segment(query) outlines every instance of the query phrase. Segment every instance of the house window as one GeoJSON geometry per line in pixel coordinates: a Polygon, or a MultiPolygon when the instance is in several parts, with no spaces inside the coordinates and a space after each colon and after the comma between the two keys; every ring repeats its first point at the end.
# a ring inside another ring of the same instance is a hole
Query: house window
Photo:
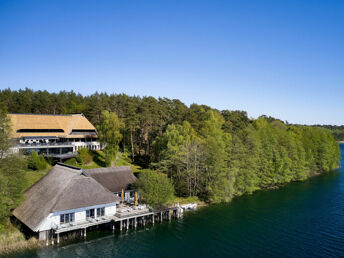
{"type": "Polygon", "coordinates": [[[61,214],[60,217],[60,224],[68,223],[76,221],[75,220],[75,214],[73,213],[68,213],[66,214],[61,214]]]}
{"type": "Polygon", "coordinates": [[[105,208],[103,207],[101,208],[97,208],[97,217],[100,217],[105,215],[105,208]]]}
{"type": "Polygon", "coordinates": [[[86,210],[86,218],[94,218],[95,216],[95,209],[88,209],[90,210],[86,210]]]}

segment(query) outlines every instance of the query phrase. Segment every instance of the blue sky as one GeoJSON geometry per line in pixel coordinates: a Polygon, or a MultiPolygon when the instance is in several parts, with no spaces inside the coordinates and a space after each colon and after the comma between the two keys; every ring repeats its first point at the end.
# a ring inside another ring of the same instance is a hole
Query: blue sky
{"type": "Polygon", "coordinates": [[[344,92],[344,1],[318,0],[224,1],[142,1],[92,1],[86,0],[32,1],[0,0],[0,88],[20,89],[25,87],[50,91],[71,90],[87,95],[94,92],[123,93],[131,95],[178,98],[188,105],[192,103],[205,104],[219,109],[246,110],[251,118],[263,114],[270,115],[292,123],[315,124],[344,124],[342,97],[344,92]]]}

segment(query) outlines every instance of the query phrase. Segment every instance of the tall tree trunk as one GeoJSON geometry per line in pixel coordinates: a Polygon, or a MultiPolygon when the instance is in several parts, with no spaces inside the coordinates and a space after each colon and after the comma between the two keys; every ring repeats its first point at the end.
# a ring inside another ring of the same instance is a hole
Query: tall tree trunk
{"type": "Polygon", "coordinates": [[[187,179],[188,195],[190,198],[191,194],[191,179],[190,170],[190,166],[189,162],[190,164],[189,156],[190,152],[189,154],[189,149],[187,146],[187,158],[186,156],[187,162],[187,179]]]}
{"type": "Polygon", "coordinates": [[[133,132],[132,127],[130,133],[131,140],[131,144],[132,158],[132,162],[134,162],[135,155],[134,150],[133,136],[133,132]]]}

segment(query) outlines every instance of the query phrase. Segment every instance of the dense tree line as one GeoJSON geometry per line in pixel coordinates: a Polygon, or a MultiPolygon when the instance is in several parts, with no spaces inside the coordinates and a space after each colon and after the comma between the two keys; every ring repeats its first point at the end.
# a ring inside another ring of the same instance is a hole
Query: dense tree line
{"type": "Polygon", "coordinates": [[[102,137],[117,135],[111,144],[112,148],[108,150],[110,156],[117,152],[117,143],[121,150],[130,153],[133,162],[145,167],[153,168],[168,175],[178,196],[197,196],[204,200],[213,202],[228,201],[234,197],[260,189],[275,187],[293,181],[303,180],[315,174],[330,171],[339,165],[340,152],[339,147],[331,133],[326,129],[315,127],[285,124],[280,120],[264,116],[257,119],[249,119],[244,111],[216,110],[204,105],[192,104],[189,108],[179,100],[163,98],[128,96],[124,94],[116,94],[96,93],[89,96],[84,96],[71,92],[50,93],[45,91],[33,91],[29,89],[14,91],[7,89],[0,91],[0,105],[15,113],[43,113],[54,114],[83,113],[100,130],[102,137]],[[104,113],[104,109],[111,113],[104,113]]]}
{"type": "Polygon", "coordinates": [[[315,125],[315,127],[320,127],[325,128],[331,131],[334,137],[337,141],[344,141],[344,125],[339,126],[333,125],[315,125]]]}

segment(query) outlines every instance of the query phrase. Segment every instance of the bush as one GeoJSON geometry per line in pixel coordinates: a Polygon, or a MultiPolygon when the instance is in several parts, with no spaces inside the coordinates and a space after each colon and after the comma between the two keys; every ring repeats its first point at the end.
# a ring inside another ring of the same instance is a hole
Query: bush
{"type": "Polygon", "coordinates": [[[137,188],[144,202],[154,207],[159,207],[164,206],[173,202],[174,198],[174,189],[172,184],[170,180],[166,175],[156,171],[148,170],[144,170],[141,174],[139,178],[135,184],[135,188],[137,188]]]}
{"type": "Polygon", "coordinates": [[[76,161],[80,164],[82,165],[91,163],[93,159],[92,156],[87,148],[81,148],[78,152],[78,154],[76,158],[76,161]]]}
{"type": "Polygon", "coordinates": [[[79,164],[76,158],[73,158],[66,160],[64,163],[68,165],[74,166],[78,166],[79,164]]]}
{"type": "Polygon", "coordinates": [[[46,169],[47,167],[47,163],[45,159],[42,155],[38,155],[38,153],[34,151],[31,151],[30,155],[28,159],[28,168],[34,170],[39,170],[46,169]]]}

